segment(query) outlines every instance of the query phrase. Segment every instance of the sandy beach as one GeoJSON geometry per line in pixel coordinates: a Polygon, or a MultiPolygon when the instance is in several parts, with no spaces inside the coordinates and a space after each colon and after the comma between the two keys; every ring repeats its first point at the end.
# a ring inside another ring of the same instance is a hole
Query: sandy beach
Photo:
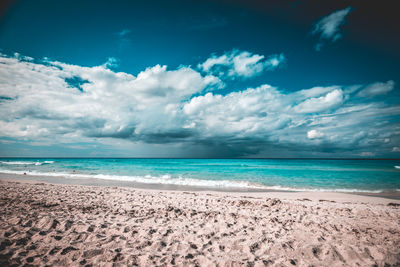
{"type": "Polygon", "coordinates": [[[153,266],[168,266],[172,265],[187,266],[384,266],[400,266],[400,201],[391,199],[335,193],[284,193],[278,192],[254,193],[203,192],[150,190],[124,187],[68,185],[10,179],[0,179],[0,266],[153,266]]]}

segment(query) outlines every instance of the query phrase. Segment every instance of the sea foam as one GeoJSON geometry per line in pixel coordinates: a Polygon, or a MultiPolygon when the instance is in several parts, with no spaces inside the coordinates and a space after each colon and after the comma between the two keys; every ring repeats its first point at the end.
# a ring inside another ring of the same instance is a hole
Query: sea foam
{"type": "Polygon", "coordinates": [[[35,165],[37,166],[45,164],[51,164],[55,162],[53,161],[45,161],[41,162],[37,161],[0,161],[1,164],[12,165],[35,165]]]}
{"type": "MultiPolygon", "coordinates": [[[[204,180],[200,179],[177,177],[179,178],[173,178],[169,175],[153,176],[149,175],[141,176],[126,176],[118,175],[96,174],[86,174],[62,172],[55,172],[21,171],[0,169],[0,173],[37,176],[60,177],[74,179],[96,179],[109,180],[140,183],[145,184],[151,184],[170,185],[195,187],[229,189],[253,189],[271,191],[269,190],[278,191],[312,192],[336,192],[359,193],[382,193],[384,190],[367,190],[347,188],[298,188],[275,185],[265,185],[246,181],[234,180],[204,180]]],[[[394,189],[397,191],[400,189],[394,189]]]]}

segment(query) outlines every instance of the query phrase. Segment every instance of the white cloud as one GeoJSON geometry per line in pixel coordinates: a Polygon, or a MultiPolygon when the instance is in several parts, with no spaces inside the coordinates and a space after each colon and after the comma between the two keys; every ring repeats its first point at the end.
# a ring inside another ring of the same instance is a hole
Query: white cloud
{"type": "Polygon", "coordinates": [[[337,86],[330,86],[326,87],[315,87],[308,89],[301,90],[296,93],[300,96],[298,97],[304,99],[318,97],[336,89],[341,89],[337,86]]]}
{"type": "Polygon", "coordinates": [[[265,70],[271,70],[275,69],[285,61],[285,58],[283,54],[269,56],[266,60],[264,60],[265,56],[254,54],[249,53],[251,52],[234,50],[219,56],[213,55],[203,63],[197,66],[203,71],[213,73],[214,75],[223,76],[225,75],[233,78],[236,77],[243,77],[247,78],[255,76],[262,73],[265,70]]]}
{"type": "Polygon", "coordinates": [[[398,147],[393,147],[391,151],[394,152],[400,152],[400,148],[398,147]]]}
{"type": "Polygon", "coordinates": [[[222,65],[226,66],[231,65],[231,60],[226,54],[219,57],[213,56],[207,59],[204,63],[200,64],[199,63],[199,68],[206,72],[208,72],[212,69],[211,68],[217,65],[222,65]]]}
{"type": "Polygon", "coordinates": [[[369,85],[362,89],[358,94],[358,96],[363,97],[372,97],[378,95],[383,95],[388,93],[389,92],[394,89],[394,86],[395,84],[393,80],[390,80],[385,83],[379,82],[369,85]]]}
{"type": "Polygon", "coordinates": [[[231,60],[233,64],[233,68],[229,70],[229,76],[239,76],[250,77],[262,72],[264,67],[262,62],[260,62],[264,57],[265,56],[255,55],[251,55],[250,53],[246,52],[242,52],[232,58],[231,60]]]}
{"type": "Polygon", "coordinates": [[[351,6],[344,9],[336,11],[327,16],[324,17],[317,22],[314,26],[312,33],[315,35],[319,35],[320,41],[316,46],[316,50],[318,51],[322,48],[324,40],[329,41],[335,42],[343,36],[340,31],[340,27],[345,23],[345,18],[352,10],[351,6]]]}
{"type": "Polygon", "coordinates": [[[224,96],[208,93],[203,96],[194,97],[187,103],[183,107],[183,112],[187,115],[189,120],[195,123],[199,129],[204,130],[204,134],[210,134],[214,136],[233,136],[238,135],[244,137],[262,135],[268,131],[278,130],[288,124],[290,120],[290,115],[280,114],[280,111],[284,112],[285,108],[285,103],[284,96],[275,88],[268,85],[264,85],[254,89],[251,88],[240,92],[234,92],[224,96]]]}
{"type": "Polygon", "coordinates": [[[112,71],[105,66],[85,67],[57,62],[35,63],[18,58],[10,58],[0,55],[0,138],[41,142],[99,142],[108,138],[132,141],[138,143],[180,143],[224,145],[230,149],[240,146],[240,151],[246,151],[250,147],[250,153],[257,153],[268,146],[287,147],[293,148],[322,145],[331,151],[338,149],[357,150],[357,154],[377,146],[382,150],[389,151],[400,139],[400,127],[394,118],[400,118],[400,109],[398,105],[390,106],[370,100],[366,103],[360,103],[361,99],[354,96],[357,92],[341,86],[316,87],[289,93],[267,84],[221,95],[212,90],[221,87],[221,80],[212,74],[205,75],[189,67],[182,67],[170,70],[165,66],[158,65],[145,69],[136,76],[128,73],[112,71]],[[323,137],[323,144],[314,140],[323,137]],[[381,141],[386,139],[390,139],[389,144],[381,141]]]}
{"type": "Polygon", "coordinates": [[[299,113],[313,113],[322,112],[328,110],[329,110],[338,106],[343,102],[343,93],[341,89],[334,89],[325,95],[317,98],[311,98],[307,99],[296,106],[294,108],[295,111],[299,113]]]}
{"type": "Polygon", "coordinates": [[[312,139],[318,139],[323,137],[324,135],[323,133],[319,131],[314,129],[315,130],[311,130],[307,132],[307,138],[312,139]]]}
{"type": "Polygon", "coordinates": [[[264,63],[265,67],[270,70],[277,68],[279,65],[286,61],[284,54],[280,53],[282,54],[277,54],[269,56],[265,62],[264,63]]]}
{"type": "Polygon", "coordinates": [[[1,102],[0,132],[1,136],[28,137],[32,138],[50,136],[58,133],[65,136],[123,136],[127,137],[134,136],[134,132],[146,131],[152,127],[156,130],[168,131],[168,127],[175,131],[176,124],[173,111],[167,108],[172,105],[178,105],[193,94],[198,93],[211,86],[218,86],[219,79],[210,75],[204,76],[189,67],[169,71],[166,66],[157,65],[139,73],[137,77],[126,73],[114,72],[102,66],[88,68],[56,62],[52,62],[50,66],[22,61],[15,58],[0,57],[0,95],[13,100],[1,102]],[[78,77],[89,82],[81,85],[83,93],[68,84],[65,79],[70,77],[78,77]]]}
{"type": "Polygon", "coordinates": [[[118,67],[119,65],[119,59],[118,59],[114,57],[109,57],[106,62],[102,66],[106,68],[111,68],[118,67]]]}

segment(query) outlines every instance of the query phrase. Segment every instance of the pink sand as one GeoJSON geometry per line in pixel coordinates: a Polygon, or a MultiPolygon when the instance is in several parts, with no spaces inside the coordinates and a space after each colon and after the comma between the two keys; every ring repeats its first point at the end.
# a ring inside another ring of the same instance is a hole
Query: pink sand
{"type": "Polygon", "coordinates": [[[162,266],[176,265],[185,266],[242,266],[282,266],[371,266],[400,265],[400,202],[395,200],[338,193],[249,193],[193,192],[148,190],[120,187],[102,187],[75,185],[57,185],[45,183],[0,179],[0,265],[22,264],[65,266],[105,265],[110,266],[149,266],[153,265],[162,266]]]}

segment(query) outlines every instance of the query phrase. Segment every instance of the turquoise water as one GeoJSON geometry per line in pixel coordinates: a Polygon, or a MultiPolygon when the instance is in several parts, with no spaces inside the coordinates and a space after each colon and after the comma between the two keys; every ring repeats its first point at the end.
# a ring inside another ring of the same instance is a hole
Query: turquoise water
{"type": "Polygon", "coordinates": [[[61,176],[71,179],[94,178],[137,182],[151,184],[185,185],[192,186],[220,188],[246,188],[300,190],[317,191],[335,191],[352,192],[363,191],[367,192],[400,191],[400,160],[328,160],[306,159],[158,159],[76,159],[42,158],[38,159],[26,158],[0,158],[0,172],[5,173],[35,175],[39,175],[51,177],[61,176]]]}

